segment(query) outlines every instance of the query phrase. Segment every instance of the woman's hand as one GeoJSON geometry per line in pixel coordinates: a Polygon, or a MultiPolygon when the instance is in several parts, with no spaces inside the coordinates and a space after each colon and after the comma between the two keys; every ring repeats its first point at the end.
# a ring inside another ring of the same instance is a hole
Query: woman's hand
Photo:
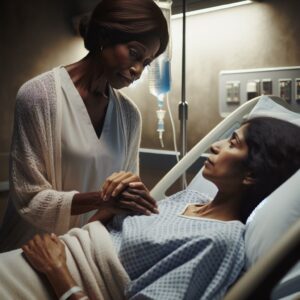
{"type": "Polygon", "coordinates": [[[26,244],[22,246],[25,256],[34,269],[45,274],[66,267],[66,257],[65,248],[64,244],[60,241],[56,235],[52,233],[53,234],[46,234],[42,236],[37,235],[26,244]]]}
{"type": "MultiPolygon", "coordinates": [[[[71,215],[77,215],[81,214],[97,209],[102,209],[102,210],[107,208],[107,202],[117,197],[123,190],[127,188],[130,182],[140,181],[139,176],[129,172],[117,172],[119,173],[114,173],[106,179],[100,191],[94,192],[77,193],[73,196],[71,208],[71,215]]],[[[112,214],[108,212],[102,212],[103,217],[97,218],[100,220],[107,220],[112,217],[112,214]]]]}
{"type": "Polygon", "coordinates": [[[122,192],[126,189],[131,182],[137,182],[141,181],[138,175],[128,172],[120,171],[122,172],[116,172],[114,173],[106,179],[101,189],[101,195],[103,200],[106,201],[110,200],[111,197],[117,197],[122,192]]]}
{"type": "Polygon", "coordinates": [[[152,213],[158,213],[156,201],[152,198],[149,191],[146,187],[142,182],[138,181],[139,182],[130,182],[126,190],[121,193],[118,197],[111,197],[110,200],[103,203],[101,208],[90,218],[89,222],[99,220],[104,223],[110,219],[114,215],[122,213],[129,213],[150,215],[152,213]],[[110,214],[107,218],[105,215],[106,213],[110,214]]]}

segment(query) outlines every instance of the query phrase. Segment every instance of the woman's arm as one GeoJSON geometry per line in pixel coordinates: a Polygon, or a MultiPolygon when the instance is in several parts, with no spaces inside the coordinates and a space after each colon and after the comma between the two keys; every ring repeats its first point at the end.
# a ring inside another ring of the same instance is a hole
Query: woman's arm
{"type": "Polygon", "coordinates": [[[130,172],[126,172],[122,171],[120,172],[116,172],[111,175],[107,178],[103,184],[101,189],[97,192],[83,193],[78,193],[73,196],[72,204],[71,209],[71,214],[76,215],[84,213],[92,210],[99,209],[109,209],[109,201],[118,196],[123,190],[127,188],[130,182],[140,181],[139,176],[130,172]]]}
{"type": "Polygon", "coordinates": [[[155,200],[151,197],[149,192],[138,176],[130,172],[121,171],[114,173],[106,179],[101,189],[101,191],[93,193],[79,193],[74,195],[72,205],[71,213],[74,215],[83,213],[91,210],[98,209],[98,212],[94,215],[90,221],[97,220],[101,221],[103,224],[107,222],[115,215],[125,211],[127,212],[150,215],[152,213],[157,213],[157,208],[155,200]],[[127,192],[125,192],[133,182],[139,182],[143,187],[144,193],[143,197],[134,196],[127,192]]]}
{"type": "MultiPolygon", "coordinates": [[[[36,235],[35,237],[22,247],[25,256],[33,268],[46,275],[58,298],[62,297],[67,292],[72,288],[75,292],[69,297],[66,299],[71,300],[83,299],[86,294],[82,290],[78,292],[79,288],[73,288],[78,286],[77,285],[68,268],[66,262],[65,245],[60,241],[56,235],[52,234],[45,234],[44,236],[36,235]]],[[[87,296],[85,299],[89,299],[87,296]]]]}

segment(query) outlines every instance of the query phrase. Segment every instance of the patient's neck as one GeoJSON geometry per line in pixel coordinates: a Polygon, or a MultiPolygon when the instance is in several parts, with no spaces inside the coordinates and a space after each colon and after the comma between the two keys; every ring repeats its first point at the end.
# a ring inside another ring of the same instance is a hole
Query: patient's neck
{"type": "Polygon", "coordinates": [[[231,194],[218,191],[213,201],[209,203],[209,204],[215,213],[217,213],[220,217],[221,218],[228,220],[240,220],[240,212],[243,199],[242,198],[242,194],[240,193],[233,193],[231,194]]]}
{"type": "Polygon", "coordinates": [[[213,201],[203,205],[195,205],[190,211],[184,214],[214,219],[223,220],[221,221],[241,220],[240,213],[242,201],[242,196],[236,193],[232,194],[225,193],[220,191],[219,190],[213,201]]]}

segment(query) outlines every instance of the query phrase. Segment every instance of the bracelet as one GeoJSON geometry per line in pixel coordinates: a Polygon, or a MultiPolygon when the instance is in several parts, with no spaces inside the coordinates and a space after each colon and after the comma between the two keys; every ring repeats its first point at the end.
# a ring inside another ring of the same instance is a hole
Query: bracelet
{"type": "Polygon", "coordinates": [[[83,297],[78,300],[88,300],[90,299],[86,296],[83,296],[83,297]]]}
{"type": "Polygon", "coordinates": [[[83,291],[81,287],[77,286],[74,286],[72,287],[63,294],[59,299],[60,300],[66,300],[72,295],[75,293],[80,292],[78,291],[83,291]]]}

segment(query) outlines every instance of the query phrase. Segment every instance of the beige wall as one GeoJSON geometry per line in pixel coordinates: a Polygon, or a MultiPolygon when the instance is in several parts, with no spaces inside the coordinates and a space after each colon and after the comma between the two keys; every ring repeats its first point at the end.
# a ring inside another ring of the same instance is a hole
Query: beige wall
{"type": "MultiPolygon", "coordinates": [[[[8,179],[8,155],[12,131],[15,96],[20,85],[32,77],[57,65],[67,64],[81,57],[84,52],[80,39],[74,35],[72,29],[70,21],[64,16],[68,13],[66,10],[66,1],[58,0],[1,0],[0,3],[0,75],[0,118],[1,122],[0,129],[0,182],[8,179]]],[[[7,196],[7,192],[0,192],[0,221],[7,196]]]]}
{"type": "Polygon", "coordinates": [[[0,116],[1,123],[0,128],[0,181],[7,179],[7,155],[9,150],[13,121],[13,114],[16,94],[19,87],[26,81],[32,77],[57,65],[67,64],[81,57],[84,52],[80,39],[74,35],[69,20],[65,18],[66,8],[63,1],[59,0],[2,0],[0,4],[0,33],[0,64],[1,68],[0,75],[0,101],[1,105],[0,116]]]}
{"type": "MultiPolygon", "coordinates": [[[[187,21],[187,88],[187,100],[189,104],[188,143],[189,149],[204,135],[220,121],[218,110],[218,71],[232,69],[271,67],[300,65],[300,27],[298,15],[300,9],[300,2],[296,0],[273,0],[190,17],[187,21]]],[[[16,93],[20,85],[30,78],[57,65],[70,63],[82,57],[84,53],[81,40],[73,34],[70,24],[70,18],[66,18],[66,1],[58,0],[1,0],[0,5],[1,38],[0,47],[0,101],[1,105],[0,116],[1,123],[0,130],[0,181],[7,179],[7,158],[12,130],[13,114],[16,93]]],[[[144,82],[138,83],[135,89],[125,89],[126,93],[130,94],[141,110],[143,118],[143,126],[142,147],[155,148],[160,148],[156,133],[155,98],[148,93],[147,75],[144,82]]],[[[170,98],[173,114],[177,121],[177,107],[180,100],[181,68],[181,19],[172,20],[173,44],[172,73],[172,90],[170,98]]],[[[166,149],[173,149],[172,142],[170,124],[167,116],[165,140],[166,149]]]]}

